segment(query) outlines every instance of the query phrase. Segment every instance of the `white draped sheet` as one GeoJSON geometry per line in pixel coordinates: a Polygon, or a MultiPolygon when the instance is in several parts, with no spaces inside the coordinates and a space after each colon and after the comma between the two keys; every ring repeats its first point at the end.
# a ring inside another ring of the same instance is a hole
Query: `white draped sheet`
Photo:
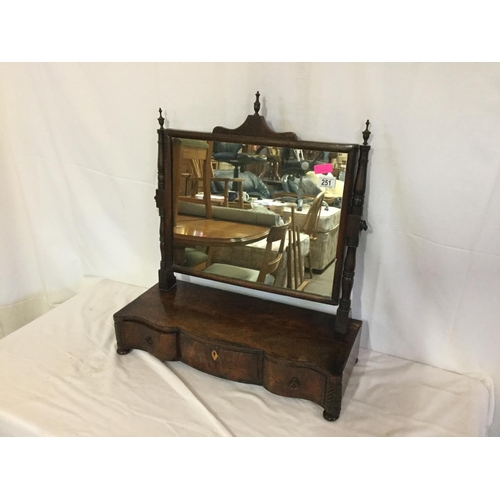
{"type": "Polygon", "coordinates": [[[362,349],[343,400],[341,416],[335,423],[324,420],[320,406],[308,401],[281,397],[270,393],[262,387],[223,380],[198,371],[180,362],[162,362],[145,352],[134,350],[126,356],[117,355],[112,315],[146,289],[109,280],[102,280],[46,314],[0,341],[0,436],[485,436],[492,421],[493,399],[491,378],[477,374],[461,375],[410,361],[362,349]]]}

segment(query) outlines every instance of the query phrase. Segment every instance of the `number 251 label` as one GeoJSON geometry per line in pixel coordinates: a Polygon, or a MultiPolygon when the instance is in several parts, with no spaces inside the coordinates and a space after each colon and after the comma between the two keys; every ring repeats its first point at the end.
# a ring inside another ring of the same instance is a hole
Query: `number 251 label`
{"type": "Polygon", "coordinates": [[[323,188],[334,188],[335,186],[336,179],[332,176],[320,175],[318,181],[318,185],[323,188]]]}

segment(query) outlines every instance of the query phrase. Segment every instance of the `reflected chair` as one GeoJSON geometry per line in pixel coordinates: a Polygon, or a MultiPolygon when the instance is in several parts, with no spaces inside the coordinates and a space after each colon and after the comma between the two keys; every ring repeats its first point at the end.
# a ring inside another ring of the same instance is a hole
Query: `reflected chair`
{"type": "Polygon", "coordinates": [[[187,194],[188,188],[188,184],[191,174],[192,162],[202,165],[209,157],[209,145],[206,141],[174,138],[173,143],[173,199],[174,223],[176,219],[178,203],[180,197],[187,194]]]}
{"type": "MultiPolygon", "coordinates": [[[[307,234],[312,242],[318,238],[316,234],[317,230],[322,207],[325,194],[321,191],[315,198],[310,207],[303,225],[301,232],[307,234]]],[[[313,277],[312,268],[311,253],[310,249],[309,252],[306,256],[308,260],[309,271],[311,280],[313,277]]]]}
{"type": "Polygon", "coordinates": [[[267,159],[266,167],[259,176],[262,179],[266,181],[279,181],[280,177],[279,175],[281,159],[280,154],[279,148],[267,146],[259,148],[259,152],[264,152],[267,159]]]}
{"type": "MultiPolygon", "coordinates": [[[[186,194],[191,183],[191,189],[192,201],[196,200],[194,191],[198,192],[198,181],[203,181],[205,169],[211,173],[210,157],[211,159],[211,145],[205,141],[197,140],[173,138],[173,191],[174,195],[173,204],[173,209],[174,225],[176,224],[178,209],[178,204],[181,197],[182,193],[186,194]],[[196,187],[192,186],[196,183],[196,187]]],[[[190,247],[186,248],[177,248],[174,259],[178,259],[176,263],[192,269],[203,270],[206,266],[208,254],[190,247]]],[[[205,197],[205,204],[207,216],[211,216],[211,197],[205,197]],[[206,209],[209,205],[210,209],[206,209]]]]}
{"type": "MultiPolygon", "coordinates": [[[[228,207],[230,201],[235,201],[230,198],[229,185],[232,184],[233,188],[237,193],[238,207],[243,209],[243,202],[244,198],[243,193],[243,187],[244,179],[238,178],[228,178],[216,176],[213,169],[211,163],[208,172],[210,183],[210,190],[211,194],[223,194],[223,206],[228,207]],[[214,181],[224,184],[221,192],[212,192],[211,186],[214,181]]],[[[190,185],[190,195],[192,199],[195,198],[199,191],[199,184],[202,183],[204,191],[205,187],[204,179],[205,175],[205,163],[198,160],[192,160],[189,166],[189,176],[188,181],[190,185]]]]}
{"type": "Polygon", "coordinates": [[[287,263],[287,284],[288,288],[293,288],[299,290],[303,290],[309,282],[304,280],[304,270],[302,265],[301,244],[301,232],[299,227],[296,223],[295,216],[295,209],[293,205],[289,207],[290,211],[290,225],[288,229],[288,243],[287,250],[288,254],[287,263]]]}
{"type": "MultiPolygon", "coordinates": [[[[179,198],[192,202],[205,204],[207,217],[211,219],[211,207],[214,202],[211,196],[211,182],[215,180],[211,160],[213,143],[197,140],[174,138],[173,143],[174,177],[174,190],[178,194],[174,199],[174,214],[177,214],[177,206],[179,198]],[[208,196],[204,195],[204,199],[200,199],[196,196],[199,192],[208,193],[208,196]]],[[[222,193],[223,199],[220,203],[227,207],[229,204],[229,185],[231,181],[237,188],[240,208],[243,208],[243,179],[221,179],[224,185],[222,193]]]]}
{"type": "Polygon", "coordinates": [[[205,269],[205,272],[212,274],[234,279],[273,285],[275,281],[276,274],[284,252],[285,239],[289,224],[271,227],[270,231],[267,237],[267,242],[260,270],[251,269],[228,264],[216,263],[212,264],[205,269]],[[275,241],[280,241],[280,245],[276,255],[273,257],[274,252],[272,246],[275,241]]]}

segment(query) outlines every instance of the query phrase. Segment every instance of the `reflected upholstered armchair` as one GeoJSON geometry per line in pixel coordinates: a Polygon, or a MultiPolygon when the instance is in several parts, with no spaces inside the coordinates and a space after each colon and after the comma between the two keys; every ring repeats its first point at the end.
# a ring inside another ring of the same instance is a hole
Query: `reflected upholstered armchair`
{"type": "Polygon", "coordinates": [[[226,142],[214,142],[213,147],[212,158],[217,161],[231,164],[234,168],[234,178],[240,178],[240,172],[244,172],[247,166],[251,164],[258,164],[256,163],[264,164],[267,160],[266,156],[258,154],[260,150],[257,150],[255,154],[246,153],[242,153],[243,144],[230,143],[226,142]]]}
{"type": "Polygon", "coordinates": [[[295,150],[288,148],[281,148],[280,153],[280,175],[289,174],[297,174],[302,175],[306,172],[313,169],[316,164],[323,163],[324,152],[320,151],[309,151],[295,150]]]}

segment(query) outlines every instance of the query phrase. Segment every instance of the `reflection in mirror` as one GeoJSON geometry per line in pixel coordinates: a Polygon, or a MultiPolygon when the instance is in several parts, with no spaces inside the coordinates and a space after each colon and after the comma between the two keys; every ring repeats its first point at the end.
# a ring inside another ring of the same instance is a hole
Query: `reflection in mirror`
{"type": "Polygon", "coordinates": [[[329,151],[291,149],[279,146],[269,146],[173,138],[174,189],[177,194],[174,204],[175,222],[174,235],[176,264],[215,276],[267,284],[327,297],[331,296],[347,158],[348,154],[329,151]]]}

